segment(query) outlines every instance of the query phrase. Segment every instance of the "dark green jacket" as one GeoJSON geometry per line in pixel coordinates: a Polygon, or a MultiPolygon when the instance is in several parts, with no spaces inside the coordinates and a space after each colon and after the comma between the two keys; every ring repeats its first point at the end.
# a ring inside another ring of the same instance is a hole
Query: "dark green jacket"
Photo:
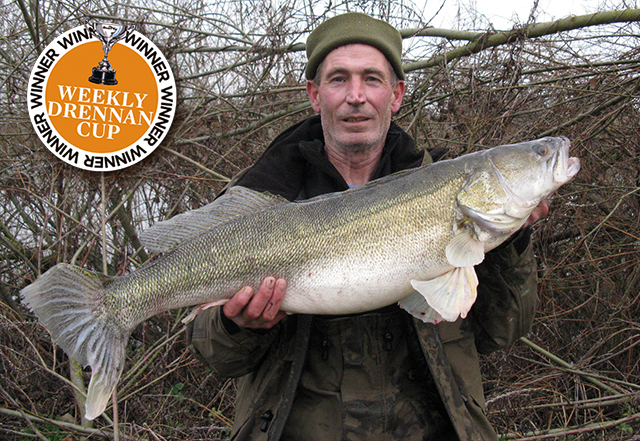
{"type": "MultiPolygon", "coordinates": [[[[466,319],[435,326],[413,319],[420,344],[430,370],[423,375],[432,375],[460,441],[494,440],[498,439],[484,413],[485,406],[478,355],[507,347],[530,330],[537,302],[536,291],[536,266],[530,242],[530,231],[526,228],[507,243],[487,254],[483,263],[476,267],[479,279],[478,298],[466,319]]],[[[231,439],[244,440],[278,440],[288,416],[302,370],[310,334],[312,316],[296,315],[287,317],[270,331],[261,333],[240,329],[224,318],[219,307],[200,314],[189,328],[188,339],[192,352],[220,376],[239,377],[235,422],[231,439]]],[[[240,177],[236,184],[281,195],[290,200],[303,199],[330,192],[346,190],[347,184],[323,153],[322,131],[319,117],[312,117],[286,131],[273,142],[256,164],[240,177]]],[[[375,179],[438,158],[442,152],[434,152],[424,160],[422,152],[416,152],[413,140],[393,122],[375,179]]]]}

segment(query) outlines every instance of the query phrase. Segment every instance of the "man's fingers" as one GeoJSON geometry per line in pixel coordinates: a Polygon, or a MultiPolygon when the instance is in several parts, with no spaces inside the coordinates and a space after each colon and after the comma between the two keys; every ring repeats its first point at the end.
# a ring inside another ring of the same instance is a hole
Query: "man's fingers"
{"type": "Polygon", "coordinates": [[[272,277],[266,277],[263,281],[260,287],[245,310],[247,317],[251,319],[259,319],[262,315],[269,301],[272,296],[275,284],[275,279],[272,277]]]}
{"type": "Polygon", "coordinates": [[[537,217],[536,221],[543,218],[547,216],[550,210],[549,206],[547,201],[541,201],[539,205],[538,206],[538,210],[537,217]]]}
{"type": "Polygon", "coordinates": [[[225,304],[223,309],[226,316],[230,318],[236,317],[241,314],[244,309],[250,301],[253,295],[253,290],[250,286],[245,286],[237,293],[225,304]]]}
{"type": "Polygon", "coordinates": [[[268,322],[272,321],[278,317],[287,286],[286,280],[282,279],[278,279],[275,284],[271,297],[267,303],[263,312],[264,318],[268,322]]]}
{"type": "Polygon", "coordinates": [[[539,220],[547,216],[549,212],[549,206],[547,202],[543,200],[536,206],[527,220],[523,226],[528,226],[532,225],[539,220]]]}
{"type": "Polygon", "coordinates": [[[257,328],[270,328],[287,315],[280,310],[287,286],[286,280],[272,277],[267,277],[263,281],[258,290],[254,293],[252,288],[247,286],[236,293],[224,306],[223,311],[226,316],[233,321],[240,327],[257,328]]]}

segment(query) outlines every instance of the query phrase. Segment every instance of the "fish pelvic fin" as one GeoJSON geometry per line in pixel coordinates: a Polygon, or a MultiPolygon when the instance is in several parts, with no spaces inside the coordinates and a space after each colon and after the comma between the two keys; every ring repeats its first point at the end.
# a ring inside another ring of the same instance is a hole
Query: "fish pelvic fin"
{"type": "Polygon", "coordinates": [[[451,322],[455,321],[460,317],[465,318],[477,298],[477,291],[478,281],[476,273],[473,267],[459,267],[430,280],[422,281],[412,280],[411,283],[414,289],[420,293],[429,307],[435,311],[436,315],[424,308],[424,304],[416,303],[415,298],[413,303],[406,302],[405,306],[424,309],[408,310],[415,316],[421,319],[436,323],[443,320],[451,322]]]}
{"type": "Polygon", "coordinates": [[[102,300],[106,285],[111,278],[76,266],[59,263],[21,291],[23,303],[32,310],[52,335],[53,341],[61,347],[69,356],[85,366],[91,365],[92,373],[85,404],[87,420],[93,420],[104,411],[122,373],[125,359],[125,348],[130,332],[116,322],[116,318],[105,313],[102,300]]]}

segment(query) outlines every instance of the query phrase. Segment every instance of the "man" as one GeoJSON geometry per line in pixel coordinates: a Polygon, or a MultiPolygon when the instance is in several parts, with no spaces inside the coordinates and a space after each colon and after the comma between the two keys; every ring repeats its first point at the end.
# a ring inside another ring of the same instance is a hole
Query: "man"
{"type": "MultiPolygon", "coordinates": [[[[240,377],[232,439],[243,440],[463,440],[497,439],[485,415],[477,352],[488,352],[507,346],[530,329],[536,303],[536,267],[530,244],[530,228],[525,228],[496,250],[489,253],[477,270],[480,282],[478,300],[466,319],[434,326],[415,319],[394,305],[369,313],[334,317],[295,315],[288,316],[278,309],[286,292],[286,280],[267,277],[255,293],[252,287],[244,287],[222,308],[214,308],[199,315],[189,330],[190,349],[219,375],[240,377]]],[[[399,110],[405,90],[400,59],[402,42],[399,32],[387,23],[354,12],[328,19],[311,34],[307,42],[307,90],[313,109],[320,114],[293,126],[276,138],[256,164],[241,176],[235,184],[280,195],[290,200],[304,199],[349,188],[389,174],[430,162],[439,155],[415,151],[413,140],[390,119],[399,110]]],[[[531,221],[547,212],[543,204],[531,221]]]]}

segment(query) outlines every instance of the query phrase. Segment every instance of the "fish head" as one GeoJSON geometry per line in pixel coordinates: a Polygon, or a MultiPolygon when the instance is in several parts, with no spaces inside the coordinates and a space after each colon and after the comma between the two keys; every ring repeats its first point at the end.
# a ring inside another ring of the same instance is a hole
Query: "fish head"
{"type": "Polygon", "coordinates": [[[503,187],[515,202],[525,205],[536,205],[560,187],[570,181],[580,171],[580,162],[578,158],[569,156],[570,142],[567,137],[548,137],[537,140],[497,147],[488,151],[488,157],[503,187]]]}
{"type": "Polygon", "coordinates": [[[510,235],[522,226],[536,206],[561,186],[570,181],[580,171],[580,160],[569,156],[570,140],[564,137],[547,137],[537,140],[495,147],[479,153],[484,160],[474,161],[475,165],[457,197],[458,206],[466,222],[471,221],[478,230],[491,234],[510,235]]]}

